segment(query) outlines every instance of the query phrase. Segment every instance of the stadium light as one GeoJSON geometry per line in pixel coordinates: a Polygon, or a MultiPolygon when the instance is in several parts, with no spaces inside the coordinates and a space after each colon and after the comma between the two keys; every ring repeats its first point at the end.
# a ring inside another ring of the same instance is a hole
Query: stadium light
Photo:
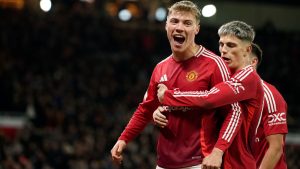
{"type": "Polygon", "coordinates": [[[158,21],[160,21],[160,22],[165,20],[167,15],[167,11],[166,8],[162,7],[160,7],[156,9],[155,15],[155,19],[158,21]]]}
{"type": "Polygon", "coordinates": [[[131,12],[127,9],[123,9],[119,11],[118,16],[120,20],[125,22],[130,20],[132,17],[132,16],[131,12]]]}
{"type": "Polygon", "coordinates": [[[52,7],[52,3],[51,0],[41,0],[40,3],[40,7],[44,12],[48,12],[51,8],[52,7]]]}
{"type": "Polygon", "coordinates": [[[81,0],[79,1],[90,3],[94,3],[94,0],[81,0]]]}
{"type": "Polygon", "coordinates": [[[215,15],[217,10],[216,11],[216,6],[212,4],[208,4],[210,5],[205,5],[202,9],[202,15],[205,17],[211,17],[215,15]]]}

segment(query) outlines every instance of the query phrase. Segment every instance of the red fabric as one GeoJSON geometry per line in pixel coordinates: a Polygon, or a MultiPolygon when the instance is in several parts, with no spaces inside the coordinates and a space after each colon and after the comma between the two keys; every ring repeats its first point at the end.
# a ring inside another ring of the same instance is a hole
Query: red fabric
{"type": "Polygon", "coordinates": [[[284,99],[278,90],[272,85],[266,82],[263,82],[264,89],[265,93],[264,102],[264,107],[261,122],[257,132],[254,149],[254,154],[257,161],[257,166],[260,166],[265,153],[268,148],[268,143],[265,137],[274,134],[284,134],[284,144],[282,145],[283,149],[283,153],[280,159],[275,168],[276,169],[286,169],[287,167],[285,153],[285,136],[288,132],[287,119],[286,121],[287,115],[287,105],[284,99]]]}
{"type": "Polygon", "coordinates": [[[239,110],[236,111],[236,115],[226,117],[220,132],[220,136],[216,144],[216,147],[222,150],[226,150],[230,142],[232,142],[231,147],[225,152],[224,159],[224,168],[255,169],[256,167],[255,160],[251,151],[255,138],[256,129],[261,115],[264,92],[260,78],[252,66],[248,66],[234,74],[230,80],[220,83],[208,91],[189,91],[181,89],[182,90],[168,90],[165,94],[163,103],[170,106],[195,106],[208,109],[214,108],[236,102],[240,100],[241,107],[232,104],[234,111],[240,107],[242,111],[242,115],[239,110]],[[238,122],[235,126],[230,124],[234,122],[238,122]],[[229,125],[233,128],[228,128],[229,125]]]}
{"type": "MultiPolygon", "coordinates": [[[[160,83],[164,83],[169,89],[178,88],[185,90],[208,90],[219,83],[229,79],[229,74],[227,66],[220,57],[202,47],[201,47],[197,54],[193,57],[185,61],[179,62],[175,61],[172,56],[169,57],[157,64],[152,74],[149,86],[144,100],[138,107],[119,139],[127,141],[130,141],[137,136],[152,119],[152,114],[156,108],[160,105],[157,99],[157,85],[160,83]]],[[[182,107],[164,106],[167,111],[165,112],[169,121],[168,126],[161,130],[157,144],[157,163],[160,167],[169,168],[178,168],[196,165],[201,163],[204,156],[210,153],[216,142],[218,135],[218,127],[222,121],[219,114],[215,114],[215,110],[206,110],[193,107],[181,106],[182,107]]]]}

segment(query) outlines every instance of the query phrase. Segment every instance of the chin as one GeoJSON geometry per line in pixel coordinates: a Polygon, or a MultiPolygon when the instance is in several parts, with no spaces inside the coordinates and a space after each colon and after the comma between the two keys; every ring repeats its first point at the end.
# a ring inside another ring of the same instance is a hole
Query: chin
{"type": "Polygon", "coordinates": [[[182,52],[183,50],[182,46],[178,47],[179,46],[174,46],[173,45],[172,50],[178,52],[182,52]]]}

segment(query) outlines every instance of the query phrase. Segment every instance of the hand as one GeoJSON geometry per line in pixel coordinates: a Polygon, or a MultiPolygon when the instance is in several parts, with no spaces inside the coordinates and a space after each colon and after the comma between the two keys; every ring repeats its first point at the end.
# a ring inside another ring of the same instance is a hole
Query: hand
{"type": "Polygon", "coordinates": [[[168,90],[167,86],[163,84],[158,84],[157,96],[160,103],[164,102],[163,101],[165,91],[168,90]]]}
{"type": "Polygon", "coordinates": [[[119,165],[119,163],[120,165],[123,159],[122,153],[126,146],[126,142],[123,140],[118,140],[114,146],[111,150],[111,155],[113,162],[119,165]]]}
{"type": "Polygon", "coordinates": [[[217,148],[214,148],[212,152],[208,156],[203,159],[202,164],[202,169],[220,169],[221,167],[222,161],[223,151],[217,148]]]}
{"type": "Polygon", "coordinates": [[[153,119],[156,125],[162,128],[165,128],[163,127],[167,126],[168,121],[165,115],[162,114],[162,113],[164,110],[164,108],[160,106],[154,111],[153,115],[153,119]]]}

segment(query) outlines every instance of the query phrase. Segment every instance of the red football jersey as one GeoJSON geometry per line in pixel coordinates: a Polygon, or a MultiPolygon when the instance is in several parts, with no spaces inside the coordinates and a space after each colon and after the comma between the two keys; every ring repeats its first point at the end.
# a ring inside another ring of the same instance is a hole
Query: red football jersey
{"type": "MultiPolygon", "coordinates": [[[[192,166],[201,164],[203,157],[211,152],[217,140],[219,132],[218,127],[222,121],[219,115],[215,114],[215,110],[206,110],[185,106],[174,107],[172,106],[164,106],[167,111],[165,112],[168,119],[168,126],[162,129],[158,138],[157,147],[157,163],[160,167],[167,168],[178,168],[192,166]]],[[[223,60],[218,56],[201,46],[199,50],[195,56],[185,61],[176,62],[171,55],[156,66],[151,77],[149,86],[143,101],[138,107],[119,139],[129,141],[136,137],[152,119],[152,115],[154,111],[160,104],[157,98],[157,85],[162,82],[170,88],[180,88],[184,90],[208,90],[220,82],[225,81],[229,79],[229,72],[227,67],[223,60]]],[[[235,129],[239,120],[236,119],[223,128],[230,128],[227,133],[234,136],[235,129]]],[[[229,138],[220,142],[228,148],[233,139],[229,138]]],[[[239,108],[236,108],[228,114],[228,120],[234,114],[238,114],[239,108]]]]}
{"type": "MultiPolygon", "coordinates": [[[[202,91],[189,91],[182,89],[166,90],[164,97],[163,104],[171,106],[185,106],[207,108],[207,109],[214,108],[239,101],[241,105],[242,114],[237,114],[244,119],[236,136],[230,148],[225,152],[224,157],[223,167],[227,169],[237,169],[235,168],[244,169],[256,169],[256,163],[251,150],[255,139],[255,136],[261,115],[262,110],[264,93],[260,77],[252,66],[249,65],[234,74],[230,80],[221,83],[217,85],[210,90],[202,91]]],[[[218,138],[226,139],[233,136],[227,133],[228,131],[222,128],[220,132],[223,136],[218,138]]],[[[223,150],[223,142],[218,142],[215,146],[223,150]]],[[[225,120],[224,124],[229,123],[229,124],[233,121],[225,120]]]]}
{"type": "Polygon", "coordinates": [[[265,137],[274,134],[284,134],[283,154],[274,169],[286,169],[287,167],[285,153],[285,136],[288,132],[288,129],[286,117],[287,109],[287,105],[284,99],[278,90],[272,85],[264,81],[263,80],[264,93],[265,91],[264,100],[264,107],[261,122],[258,129],[255,142],[254,150],[254,154],[257,161],[257,166],[259,167],[266,152],[268,148],[268,143],[265,137]]]}

